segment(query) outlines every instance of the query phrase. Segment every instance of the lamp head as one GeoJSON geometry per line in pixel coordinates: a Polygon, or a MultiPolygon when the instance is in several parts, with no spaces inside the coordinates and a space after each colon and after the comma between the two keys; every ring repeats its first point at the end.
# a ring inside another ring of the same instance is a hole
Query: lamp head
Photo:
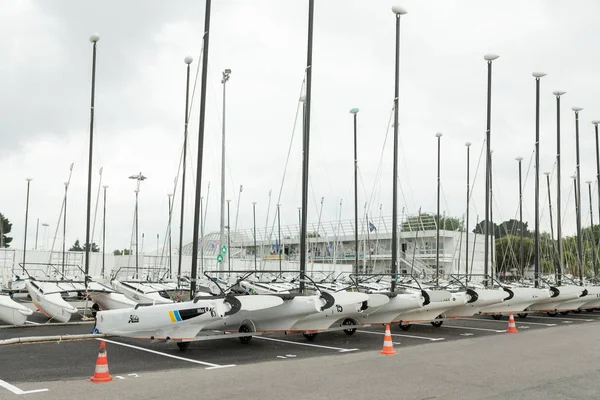
{"type": "Polygon", "coordinates": [[[441,132],[439,132],[434,135],[438,138],[440,138],[443,134],[441,132]]]}
{"type": "Polygon", "coordinates": [[[467,142],[466,141],[465,146],[470,147],[471,146],[471,142],[467,142]]]}
{"type": "Polygon", "coordinates": [[[103,185],[103,188],[106,189],[110,186],[107,185],[103,185]]]}
{"type": "Polygon", "coordinates": [[[351,114],[357,114],[359,112],[359,108],[352,108],[350,111],[351,114]]]}
{"type": "Polygon", "coordinates": [[[550,172],[545,172],[543,173],[545,176],[549,176],[550,174],[550,172]]]}
{"type": "Polygon", "coordinates": [[[563,91],[555,91],[554,90],[553,95],[557,96],[561,96],[565,94],[567,92],[563,91]]]}
{"type": "Polygon", "coordinates": [[[403,8],[399,6],[393,6],[392,8],[392,12],[397,15],[403,15],[407,14],[407,11],[403,8]]]}
{"type": "Polygon", "coordinates": [[[577,112],[578,112],[584,109],[581,107],[572,107],[572,111],[577,112]]]}
{"type": "Polygon", "coordinates": [[[592,181],[589,181],[589,180],[585,182],[586,184],[591,185],[592,183],[592,181]]]}
{"type": "Polygon", "coordinates": [[[26,178],[26,181],[29,182],[33,180],[33,178],[26,178]]]}
{"type": "Polygon", "coordinates": [[[546,76],[546,73],[542,72],[534,72],[533,71],[532,76],[536,78],[540,78],[546,76]]]}
{"type": "Polygon", "coordinates": [[[516,161],[521,162],[523,159],[523,157],[519,157],[521,156],[515,158],[515,160],[518,160],[516,161]]]}
{"type": "Polygon", "coordinates": [[[487,54],[483,56],[486,61],[492,61],[500,57],[498,56],[500,55],[491,54],[487,54]]]}
{"type": "Polygon", "coordinates": [[[577,176],[573,175],[572,174],[571,179],[576,179],[576,177],[577,176]]]}
{"type": "Polygon", "coordinates": [[[189,65],[190,64],[193,62],[193,57],[188,55],[184,58],[184,62],[189,65]]]}
{"type": "Polygon", "coordinates": [[[98,33],[93,33],[90,37],[90,39],[89,37],[90,42],[95,43],[99,41],[100,37],[98,33]]]}
{"type": "Polygon", "coordinates": [[[593,119],[592,124],[598,126],[596,125],[600,124],[600,120],[594,120],[593,119]]]}

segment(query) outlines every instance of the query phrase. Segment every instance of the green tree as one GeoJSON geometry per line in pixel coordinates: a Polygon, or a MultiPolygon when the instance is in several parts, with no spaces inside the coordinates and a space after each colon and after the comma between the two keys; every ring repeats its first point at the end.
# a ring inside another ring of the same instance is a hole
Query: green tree
{"type": "Polygon", "coordinates": [[[114,250],[113,253],[115,255],[130,255],[130,251],[129,249],[125,249],[121,251],[122,250],[116,249],[118,250],[114,250]]]}
{"type": "MultiPolygon", "coordinates": [[[[88,244],[83,244],[85,245],[81,246],[80,241],[77,239],[74,244],[69,250],[70,251],[87,251],[88,247],[88,244]]],[[[90,252],[99,252],[100,250],[96,243],[92,242],[91,248],[90,252]]]]}
{"type": "Polygon", "coordinates": [[[534,255],[533,251],[534,243],[532,239],[525,237],[523,241],[523,266],[520,265],[520,236],[508,235],[495,240],[496,258],[497,271],[509,273],[517,272],[520,276],[524,276],[524,269],[526,268],[534,262],[534,255]]]}
{"type": "MultiPolygon", "coordinates": [[[[488,232],[489,233],[493,233],[496,239],[500,238],[499,232],[498,225],[492,222],[487,222],[488,232]]],[[[472,233],[480,234],[484,234],[485,232],[486,221],[482,220],[476,224],[475,228],[472,233]]]]}
{"type": "Polygon", "coordinates": [[[523,231],[523,237],[531,237],[532,233],[528,229],[528,223],[524,222],[522,225],[519,220],[512,219],[503,222],[497,226],[498,232],[498,238],[503,237],[507,235],[511,235],[520,236],[521,229],[523,231]]]}
{"type": "Polygon", "coordinates": [[[83,249],[80,244],[79,240],[77,239],[74,244],[69,250],[70,251],[83,251],[83,249]]]}
{"type": "Polygon", "coordinates": [[[13,239],[12,237],[8,237],[7,234],[11,232],[12,224],[8,219],[4,217],[4,216],[1,212],[0,215],[0,248],[4,247],[7,248],[13,239]]]}

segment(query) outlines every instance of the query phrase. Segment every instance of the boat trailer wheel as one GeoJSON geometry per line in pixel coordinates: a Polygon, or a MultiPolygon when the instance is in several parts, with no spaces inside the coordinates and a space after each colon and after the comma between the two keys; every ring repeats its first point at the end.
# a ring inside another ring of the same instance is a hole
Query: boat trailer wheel
{"type": "Polygon", "coordinates": [[[577,314],[581,313],[581,309],[575,309],[577,310],[573,310],[573,313],[577,314]]]}
{"type": "Polygon", "coordinates": [[[502,317],[502,315],[500,314],[492,314],[493,319],[496,320],[500,320],[502,317]]]}
{"type": "Polygon", "coordinates": [[[91,308],[91,313],[93,318],[96,318],[96,315],[97,311],[100,311],[100,306],[96,303],[94,303],[91,308]]]}
{"type": "Polygon", "coordinates": [[[561,311],[560,314],[563,315],[568,315],[569,313],[569,311],[561,311]]]}
{"type": "Polygon", "coordinates": [[[317,335],[317,333],[303,333],[304,338],[310,342],[313,342],[315,339],[317,335]]]}
{"type": "Polygon", "coordinates": [[[190,342],[177,342],[177,345],[180,351],[186,351],[189,347],[190,346],[190,342]]]}
{"type": "MultiPolygon", "coordinates": [[[[342,330],[348,335],[353,335],[356,331],[358,329],[354,328],[350,328],[352,329],[346,329],[342,330]]],[[[342,325],[354,325],[354,321],[352,319],[348,318],[342,322],[342,325]]]]}
{"type": "Polygon", "coordinates": [[[439,320],[440,318],[440,316],[438,316],[435,321],[431,321],[431,325],[436,328],[440,328],[443,324],[443,320],[439,320]]]}
{"type": "Polygon", "coordinates": [[[399,326],[402,331],[408,331],[410,329],[411,325],[412,324],[404,323],[401,321],[400,320],[399,326]]]}
{"type": "Polygon", "coordinates": [[[557,316],[559,314],[556,312],[547,312],[547,315],[553,317],[557,316]]]}
{"type": "Polygon", "coordinates": [[[529,315],[526,313],[519,313],[516,315],[520,318],[525,318],[529,315]]]}
{"type": "MultiPolygon", "coordinates": [[[[246,344],[249,343],[252,338],[252,336],[242,336],[244,337],[239,337],[239,339],[242,344],[246,344]]],[[[251,332],[251,328],[248,325],[244,324],[239,328],[239,332],[251,332]]]]}

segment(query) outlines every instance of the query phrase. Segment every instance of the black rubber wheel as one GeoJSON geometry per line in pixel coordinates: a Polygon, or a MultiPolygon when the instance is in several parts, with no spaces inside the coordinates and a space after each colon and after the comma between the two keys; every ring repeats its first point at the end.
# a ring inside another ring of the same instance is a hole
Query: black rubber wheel
{"type": "Polygon", "coordinates": [[[303,333],[303,335],[307,341],[313,342],[315,339],[317,335],[317,333],[303,333]]]}
{"type": "Polygon", "coordinates": [[[528,313],[519,313],[516,315],[520,318],[526,318],[528,315],[528,313]]]}
{"type": "Polygon", "coordinates": [[[547,315],[553,317],[557,316],[559,314],[556,312],[547,312],[547,315]]]}
{"type": "Polygon", "coordinates": [[[578,310],[573,310],[573,313],[577,314],[581,313],[582,310],[580,309],[576,309],[578,310]]]}
{"type": "Polygon", "coordinates": [[[433,321],[432,320],[431,325],[436,328],[440,328],[443,324],[443,321],[433,321]]]}
{"type": "Polygon", "coordinates": [[[495,320],[500,320],[502,317],[502,315],[500,314],[492,314],[492,318],[495,320]]]}
{"type": "MultiPolygon", "coordinates": [[[[353,335],[356,331],[358,329],[354,328],[350,328],[352,329],[346,329],[342,330],[348,335],[353,335]]],[[[355,325],[355,324],[353,320],[348,318],[343,321],[342,325],[355,325]]]]}
{"type": "Polygon", "coordinates": [[[410,329],[411,325],[407,323],[403,323],[402,320],[399,324],[400,329],[403,331],[408,331],[410,329]]]}
{"type": "Polygon", "coordinates": [[[586,312],[590,313],[594,312],[594,309],[586,309],[586,312]]]}
{"type": "Polygon", "coordinates": [[[563,315],[568,315],[569,313],[569,311],[561,311],[560,314],[563,315]]]}
{"type": "Polygon", "coordinates": [[[96,303],[94,303],[91,308],[91,313],[93,318],[96,318],[96,315],[97,311],[100,311],[100,306],[96,303]]]}
{"type": "MultiPolygon", "coordinates": [[[[247,344],[251,341],[252,337],[253,336],[243,336],[238,338],[242,344],[247,344]]],[[[248,332],[252,332],[252,331],[248,325],[243,325],[239,328],[239,332],[244,332],[242,333],[248,332]]]]}
{"type": "Polygon", "coordinates": [[[189,347],[191,342],[177,342],[177,345],[180,351],[186,351],[189,347]]]}

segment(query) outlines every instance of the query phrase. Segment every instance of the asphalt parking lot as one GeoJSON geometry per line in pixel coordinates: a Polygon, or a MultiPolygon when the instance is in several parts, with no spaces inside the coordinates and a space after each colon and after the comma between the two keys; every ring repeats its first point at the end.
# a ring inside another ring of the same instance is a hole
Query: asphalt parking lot
{"type": "MultiPolygon", "coordinates": [[[[351,353],[371,352],[376,353],[382,349],[385,326],[370,326],[358,330],[351,336],[341,331],[321,333],[311,342],[305,339],[302,334],[268,334],[254,337],[248,344],[243,344],[236,338],[193,342],[187,351],[180,351],[175,343],[155,343],[145,340],[115,338],[21,344],[0,346],[0,399],[17,395],[6,386],[23,390],[21,386],[30,388],[40,382],[86,380],[93,375],[99,348],[99,340],[106,340],[109,370],[115,380],[131,380],[150,372],[192,368],[210,373],[209,371],[273,361],[290,364],[297,360],[323,356],[342,357],[351,353]]],[[[496,321],[489,316],[478,316],[471,318],[445,321],[441,327],[437,328],[428,323],[415,324],[407,331],[401,330],[398,324],[391,326],[392,340],[396,350],[416,346],[434,346],[438,343],[470,340],[476,338],[507,335],[508,317],[496,321]]],[[[526,335],[531,331],[594,323],[600,320],[600,313],[584,313],[553,316],[542,314],[533,314],[525,318],[514,318],[520,335],[526,335]]],[[[29,326],[21,328],[0,329],[0,339],[19,337],[84,334],[91,332],[94,323],[81,323],[67,326],[50,323],[43,324],[37,315],[29,326]]],[[[44,397],[44,392],[37,392],[35,396],[44,397]]]]}

